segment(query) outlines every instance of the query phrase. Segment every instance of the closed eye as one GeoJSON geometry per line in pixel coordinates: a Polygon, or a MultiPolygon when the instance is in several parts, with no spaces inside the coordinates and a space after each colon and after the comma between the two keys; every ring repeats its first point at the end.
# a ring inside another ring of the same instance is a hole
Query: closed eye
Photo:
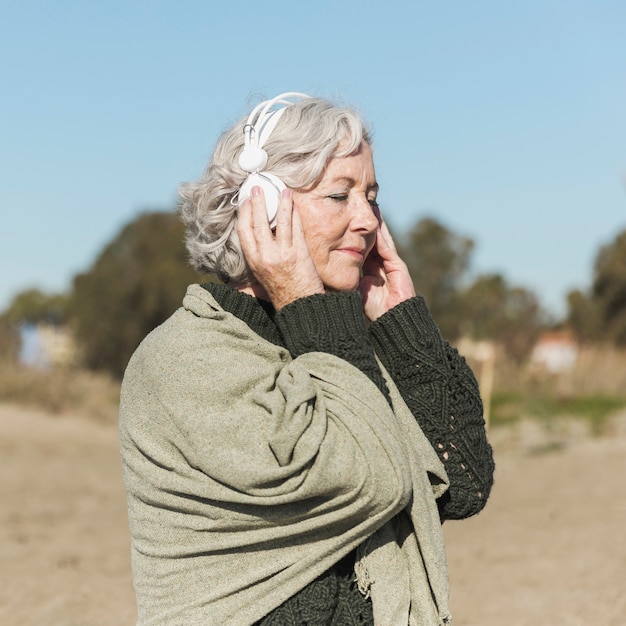
{"type": "MultiPolygon", "coordinates": [[[[327,197],[335,201],[343,203],[348,201],[349,195],[347,194],[332,194],[327,197]]],[[[373,209],[378,209],[379,205],[377,199],[378,198],[368,198],[367,200],[370,205],[373,209]]]]}

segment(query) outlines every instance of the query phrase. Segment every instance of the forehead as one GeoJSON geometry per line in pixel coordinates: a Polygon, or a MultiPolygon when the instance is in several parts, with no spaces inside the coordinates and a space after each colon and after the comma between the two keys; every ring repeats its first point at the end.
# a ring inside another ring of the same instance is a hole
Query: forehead
{"type": "Polygon", "coordinates": [[[356,182],[365,182],[368,186],[372,186],[376,184],[375,170],[373,160],[372,150],[368,144],[362,143],[358,151],[347,156],[334,158],[329,162],[321,182],[328,182],[342,178],[349,178],[356,182]]]}

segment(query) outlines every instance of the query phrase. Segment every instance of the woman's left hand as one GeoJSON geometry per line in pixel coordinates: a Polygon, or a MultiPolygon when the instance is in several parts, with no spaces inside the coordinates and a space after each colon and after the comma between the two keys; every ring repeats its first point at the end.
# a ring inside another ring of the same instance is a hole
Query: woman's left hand
{"type": "Polygon", "coordinates": [[[379,226],[377,230],[375,246],[365,261],[363,268],[363,276],[360,282],[359,288],[366,317],[372,322],[398,304],[416,295],[415,289],[406,264],[399,256],[390,233],[383,219],[379,216],[379,226]]]}

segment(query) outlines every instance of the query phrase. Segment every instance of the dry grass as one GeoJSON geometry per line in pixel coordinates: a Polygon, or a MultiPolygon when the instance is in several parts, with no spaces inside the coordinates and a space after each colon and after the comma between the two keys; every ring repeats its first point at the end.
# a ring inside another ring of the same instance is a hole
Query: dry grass
{"type": "MultiPolygon", "coordinates": [[[[490,423],[493,427],[527,418],[535,419],[546,423],[556,418],[571,417],[586,420],[592,433],[601,434],[609,417],[626,406],[626,350],[594,347],[582,349],[574,369],[558,374],[547,374],[532,370],[526,365],[520,365],[500,354],[496,358],[494,389],[491,406],[492,412],[490,423]]],[[[112,423],[117,417],[120,383],[104,375],[71,368],[61,368],[48,371],[40,371],[0,362],[0,401],[35,407],[54,413],[71,413],[112,423]]],[[[481,364],[468,359],[480,381],[481,364]]]]}
{"type": "Polygon", "coordinates": [[[119,383],[106,376],[72,368],[62,368],[46,371],[17,366],[10,363],[0,363],[0,401],[39,408],[54,414],[71,413],[100,421],[113,422],[117,419],[119,396],[119,383]]]}
{"type": "MultiPolygon", "coordinates": [[[[496,357],[494,387],[491,399],[491,414],[490,425],[495,426],[514,423],[524,419],[531,419],[542,423],[549,428],[560,420],[573,418],[587,423],[588,431],[594,435],[603,435],[612,416],[623,411],[626,406],[626,350],[597,346],[581,348],[574,368],[558,373],[550,373],[531,367],[527,364],[519,364],[499,353],[496,357]]],[[[482,364],[469,361],[480,380],[482,364]]]]}
{"type": "MultiPolygon", "coordinates": [[[[534,393],[541,391],[551,395],[568,396],[593,395],[607,395],[626,396],[626,351],[609,346],[583,347],[579,352],[575,366],[571,369],[557,374],[553,374],[530,367],[527,363],[520,364],[509,358],[500,350],[496,353],[494,392],[507,392],[534,393]]],[[[480,381],[482,364],[466,356],[469,363],[480,381]]]]}
{"type": "Polygon", "coordinates": [[[620,395],[626,394],[626,350],[619,350],[612,347],[600,348],[589,347],[581,349],[576,366],[568,375],[564,376],[560,384],[564,392],[572,394],[593,394],[602,393],[620,395]]]}

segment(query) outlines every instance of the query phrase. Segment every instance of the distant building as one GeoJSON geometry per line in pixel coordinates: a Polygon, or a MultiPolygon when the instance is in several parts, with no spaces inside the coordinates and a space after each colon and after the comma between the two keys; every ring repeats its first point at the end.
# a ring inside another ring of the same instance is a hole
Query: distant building
{"type": "Polygon", "coordinates": [[[20,340],[21,344],[19,358],[20,363],[26,366],[41,369],[46,369],[58,366],[69,365],[75,358],[75,345],[71,334],[66,327],[42,323],[34,324],[25,322],[20,329],[20,340]]]}
{"type": "Polygon", "coordinates": [[[541,335],[535,344],[530,356],[530,362],[532,366],[542,368],[551,373],[559,373],[570,370],[575,366],[578,357],[579,349],[578,343],[570,332],[566,331],[550,331],[541,335]]]}

